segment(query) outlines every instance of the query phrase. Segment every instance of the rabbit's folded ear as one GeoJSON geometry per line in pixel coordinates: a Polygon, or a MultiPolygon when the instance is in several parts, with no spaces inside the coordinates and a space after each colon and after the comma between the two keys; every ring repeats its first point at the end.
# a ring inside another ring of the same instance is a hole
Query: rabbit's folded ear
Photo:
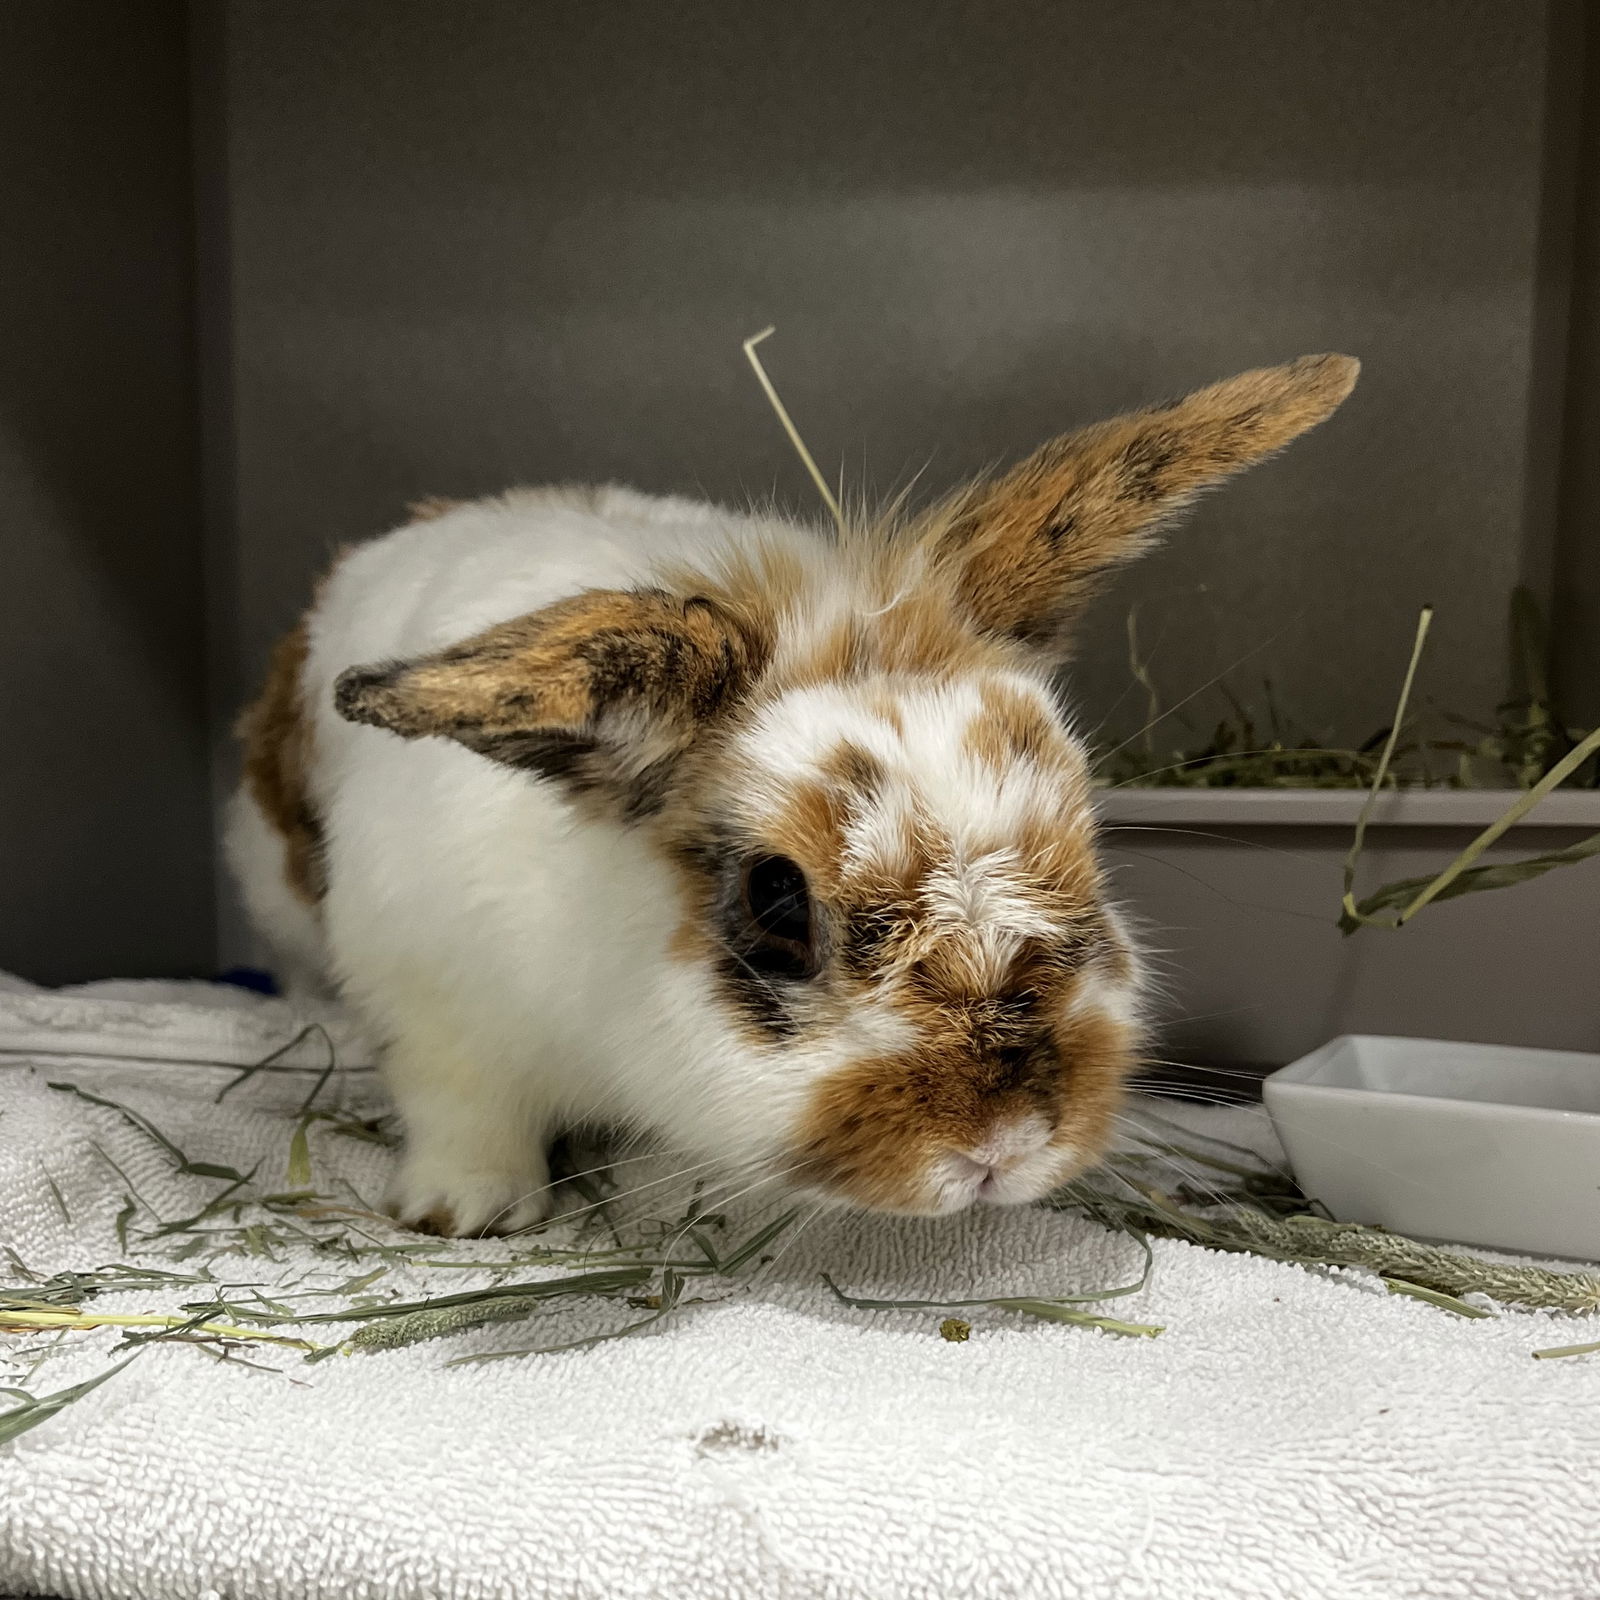
{"type": "Polygon", "coordinates": [[[587,591],[494,627],[443,651],[419,659],[350,669],[336,680],[334,704],[342,718],[391,730],[405,738],[447,737],[501,764],[552,778],[628,817],[644,816],[659,805],[673,762],[758,671],[764,648],[709,601],[650,591],[587,591]]]}
{"type": "Polygon", "coordinates": [[[1331,414],[1354,387],[1360,364],[1350,357],[1329,354],[1304,357],[1284,366],[1250,371],[1170,402],[1107,421],[1052,441],[1005,475],[969,486],[932,513],[925,535],[936,564],[952,572],[963,605],[982,628],[1044,647],[1059,648],[1064,629],[1106,572],[1146,549],[1167,522],[1207,488],[1272,454],[1331,414]]]}

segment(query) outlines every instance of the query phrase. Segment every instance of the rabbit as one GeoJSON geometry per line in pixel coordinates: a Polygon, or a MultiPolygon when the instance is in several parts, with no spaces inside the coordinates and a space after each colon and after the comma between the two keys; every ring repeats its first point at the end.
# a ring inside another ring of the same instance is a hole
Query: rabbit
{"type": "Polygon", "coordinates": [[[1101,1156],[1146,1023],[1146,966],[1098,863],[1090,761],[1055,687],[1074,617],[1105,575],[1140,552],[1194,496],[1329,417],[1356,382],[1354,359],[1322,354],[1258,370],[1051,441],[1011,470],[969,483],[928,509],[820,527],[617,488],[522,489],[473,503],[430,502],[409,524],[343,554],[274,658],[265,690],[243,719],[244,775],[227,820],[227,848],[244,900],[293,991],[337,990],[378,1040],[405,1137],[388,1207],[403,1224],[448,1235],[517,1232],[541,1222],[551,1206],[546,1144],[561,1129],[591,1122],[634,1128],[702,1174],[868,1210],[932,1215],[1040,1199],[1101,1156]]]}

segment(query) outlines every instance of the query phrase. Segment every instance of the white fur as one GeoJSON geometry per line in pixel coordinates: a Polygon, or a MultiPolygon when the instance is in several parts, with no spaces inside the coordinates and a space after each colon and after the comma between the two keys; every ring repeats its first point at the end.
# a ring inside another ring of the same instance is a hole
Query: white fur
{"type": "Polygon", "coordinates": [[[847,861],[891,863],[901,848],[900,819],[921,816],[941,827],[955,850],[972,858],[1008,845],[1025,823],[1087,805],[1087,765],[1081,763],[1068,782],[1020,756],[999,772],[966,749],[967,729],[983,714],[982,689],[986,683],[1035,702],[1044,718],[1056,720],[1046,681],[1016,672],[987,672],[981,680],[930,681],[890,674],[850,684],[825,684],[793,690],[766,706],[740,742],[755,805],[764,799],[776,810],[783,804],[786,783],[810,779],[843,742],[856,745],[887,768],[891,785],[874,806],[862,813],[847,843],[847,861]],[[899,714],[898,728],[872,707],[883,698],[892,698],[899,714]]]}
{"type": "MultiPolygon", "coordinates": [[[[721,553],[757,539],[788,545],[806,565],[826,573],[827,546],[802,527],[617,490],[520,492],[396,531],[349,554],[327,582],[310,619],[305,694],[315,714],[312,798],[325,827],[329,886],[319,919],[284,888],[281,845],[247,798],[233,806],[227,848],[250,910],[298,983],[324,968],[387,1044],[387,1070],[408,1134],[395,1204],[411,1220],[448,1206],[461,1230],[530,1224],[546,1209],[543,1140],[563,1121],[614,1119],[649,1130],[688,1165],[717,1159],[756,1182],[775,1181],[807,1092],[820,1076],[903,1042],[904,1026],[888,1007],[869,1006],[827,1035],[783,1046],[753,1046],[709,997],[710,976],[668,950],[678,921],[676,880],[635,829],[580,817],[556,786],[501,767],[445,739],[410,740],[339,719],[332,707],[332,684],[345,668],[426,653],[585,588],[647,585],[676,564],[712,567],[721,553]]],[[[929,891],[953,919],[979,922],[1001,943],[1033,928],[1009,887],[1003,850],[1019,819],[1064,796],[1026,765],[1000,778],[959,752],[961,732],[979,707],[975,685],[896,684],[904,737],[835,689],[788,694],[747,736],[755,806],[770,802],[845,736],[858,739],[900,775],[901,804],[929,806],[949,827],[967,865],[929,891]]],[[[846,589],[825,583],[827,608],[847,605],[846,589]]],[[[1017,676],[1013,686],[1045,699],[1045,684],[1017,676]]],[[[868,829],[851,850],[880,849],[868,829]]]]}
{"type": "Polygon", "coordinates": [[[241,790],[233,795],[226,811],[223,840],[224,852],[254,927],[272,950],[281,987],[294,998],[318,998],[327,994],[327,952],[319,917],[289,886],[284,836],[269,825],[252,799],[241,790]]]}

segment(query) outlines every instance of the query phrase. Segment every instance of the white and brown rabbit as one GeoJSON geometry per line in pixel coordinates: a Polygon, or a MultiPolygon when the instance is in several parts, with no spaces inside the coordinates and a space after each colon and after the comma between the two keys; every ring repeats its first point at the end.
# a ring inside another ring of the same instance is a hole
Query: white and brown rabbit
{"type": "Polygon", "coordinates": [[[968,486],[930,512],[840,532],[608,488],[519,491],[475,504],[430,506],[420,520],[343,555],[301,626],[280,645],[265,693],[245,717],[246,774],[230,820],[229,851],[249,907],[293,984],[335,983],[380,1040],[407,1141],[390,1204],[401,1220],[455,1234],[526,1228],[548,1209],[545,1143],[561,1126],[593,1121],[634,1127],[701,1168],[883,1211],[933,1213],[1034,1200],[1098,1158],[1140,1042],[1141,961],[1102,881],[1087,760],[1051,685],[1072,617],[1106,571],[1136,554],[1199,491],[1273,452],[1332,413],[1356,381],[1353,359],[1314,355],[1054,440],[1008,474],[968,486]]]}

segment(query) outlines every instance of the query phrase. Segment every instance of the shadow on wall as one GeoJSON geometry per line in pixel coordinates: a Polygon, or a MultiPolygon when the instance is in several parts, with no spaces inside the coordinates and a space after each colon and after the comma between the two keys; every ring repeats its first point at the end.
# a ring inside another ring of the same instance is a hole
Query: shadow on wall
{"type": "Polygon", "coordinates": [[[0,515],[4,522],[6,581],[0,585],[0,690],[8,750],[0,790],[0,966],[49,983],[97,976],[202,973],[212,966],[211,837],[205,766],[202,582],[192,387],[187,92],[183,6],[125,9],[71,4],[8,14],[0,96],[0,211],[11,242],[0,254],[0,515]]]}

